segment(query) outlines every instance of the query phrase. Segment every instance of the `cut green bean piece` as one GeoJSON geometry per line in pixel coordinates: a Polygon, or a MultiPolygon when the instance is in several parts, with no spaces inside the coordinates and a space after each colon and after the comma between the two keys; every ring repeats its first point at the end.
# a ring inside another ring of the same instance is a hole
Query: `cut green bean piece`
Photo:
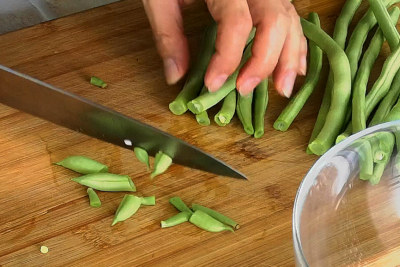
{"type": "Polygon", "coordinates": [[[169,199],[170,204],[171,204],[178,210],[182,212],[187,212],[191,214],[194,212],[183,202],[183,200],[179,197],[176,196],[169,199]]]}
{"type": "Polygon", "coordinates": [[[238,117],[240,120],[246,133],[249,135],[253,135],[254,134],[254,130],[252,122],[252,110],[253,92],[251,92],[251,93],[245,96],[243,96],[239,94],[237,102],[237,106],[236,108],[238,117]]]}
{"type": "Polygon", "coordinates": [[[260,138],[264,135],[265,121],[265,116],[268,104],[268,78],[264,80],[255,88],[254,94],[254,131],[255,129],[254,136],[256,138],[260,138]]]}
{"type": "Polygon", "coordinates": [[[359,157],[359,167],[360,173],[359,175],[360,179],[364,180],[368,180],[369,176],[373,174],[374,163],[372,149],[370,142],[366,140],[360,139],[352,144],[359,157]]]}
{"type": "Polygon", "coordinates": [[[135,192],[136,188],[130,177],[126,175],[121,175],[106,173],[96,173],[92,174],[88,174],[80,177],[70,179],[84,186],[90,187],[96,190],[103,191],[124,191],[135,192]]]}
{"type": "Polygon", "coordinates": [[[90,206],[95,207],[99,207],[101,206],[101,202],[97,194],[93,189],[94,188],[88,188],[87,191],[88,197],[89,195],[90,206]]]}
{"type": "Polygon", "coordinates": [[[375,17],[387,40],[390,47],[391,51],[394,51],[397,47],[399,43],[400,39],[400,36],[395,26],[391,21],[392,21],[383,1],[381,0],[368,0],[369,4],[370,4],[370,8],[373,12],[375,17]]]}
{"type": "Polygon", "coordinates": [[[138,147],[135,147],[134,150],[135,155],[138,160],[143,163],[146,164],[148,170],[150,170],[149,156],[146,150],[142,148],[138,147]]]}
{"type": "Polygon", "coordinates": [[[234,231],[230,226],[226,225],[215,219],[206,213],[200,210],[196,210],[191,216],[189,220],[191,223],[204,230],[211,232],[216,232],[229,231],[234,232],[234,231]]]}
{"type": "MultiPolygon", "coordinates": [[[[210,120],[207,112],[206,110],[200,113],[195,115],[196,119],[196,120],[199,124],[203,126],[207,126],[210,125],[210,120]]],[[[201,91],[200,96],[208,91],[206,87],[204,85],[203,88],[201,91]]]]}
{"type": "Polygon", "coordinates": [[[141,205],[141,198],[138,197],[133,195],[125,195],[118,208],[115,214],[112,224],[113,227],[116,223],[124,221],[129,218],[137,212],[141,205]]]}
{"type": "Polygon", "coordinates": [[[369,125],[369,126],[373,126],[383,122],[385,118],[395,104],[400,95],[400,71],[398,71],[392,83],[391,87],[389,91],[380,104],[373,117],[369,125]]]}
{"type": "MultiPolygon", "coordinates": [[[[370,43],[370,44],[364,55],[355,79],[353,86],[352,111],[352,129],[353,133],[358,132],[366,128],[366,106],[365,99],[367,86],[370,74],[373,66],[381,50],[384,41],[384,37],[382,29],[378,28],[370,43]]],[[[396,7],[391,10],[391,18],[394,25],[396,24],[400,14],[400,9],[396,7]]]]}
{"type": "Polygon", "coordinates": [[[99,173],[108,172],[108,168],[106,165],[84,156],[70,156],[59,162],[55,163],[55,164],[69,169],[79,173],[84,174],[99,173]]]}
{"type": "Polygon", "coordinates": [[[141,199],[141,204],[147,206],[153,206],[157,203],[156,202],[155,196],[151,196],[147,197],[143,197],[139,198],[141,199]]]}
{"type": "Polygon", "coordinates": [[[176,115],[181,115],[185,113],[188,108],[187,103],[193,99],[197,97],[202,87],[205,74],[207,67],[215,49],[215,42],[217,34],[217,24],[214,22],[213,24],[206,28],[205,32],[201,46],[201,51],[200,51],[196,60],[193,64],[189,73],[185,84],[183,88],[174,101],[169,104],[169,108],[172,113],[176,115]]]}
{"type": "Polygon", "coordinates": [[[195,114],[198,114],[210,108],[218,103],[227,96],[230,92],[236,88],[236,80],[238,75],[241,68],[247,61],[251,56],[252,41],[246,48],[243,54],[241,62],[239,66],[235,72],[230,76],[229,76],[227,80],[224,84],[218,91],[214,92],[208,92],[194,99],[188,103],[188,107],[191,112],[195,114]]]}
{"type": "MultiPolygon", "coordinates": [[[[304,84],[290,101],[289,103],[281,113],[275,122],[273,126],[276,130],[282,131],[286,131],[290,126],[305,104],[314,90],[319,80],[322,67],[323,54],[322,51],[314,42],[310,41],[309,44],[310,56],[309,60],[310,64],[309,65],[308,70],[304,84]]],[[[320,27],[320,21],[317,13],[313,12],[309,14],[309,21],[320,27]]]]}
{"type": "Polygon", "coordinates": [[[330,107],[326,119],[325,124],[316,138],[309,146],[311,151],[317,155],[322,155],[331,147],[343,125],[345,119],[351,92],[351,79],[349,62],[344,52],[333,39],[322,30],[315,25],[301,18],[301,23],[305,34],[309,39],[313,41],[325,52],[326,52],[332,69],[334,82],[330,107]]]}
{"type": "Polygon", "coordinates": [[[152,180],[154,177],[163,173],[167,170],[172,163],[172,158],[160,151],[160,152],[157,153],[155,157],[155,161],[153,171],[151,175],[152,180]]]}
{"type": "Polygon", "coordinates": [[[232,227],[237,230],[238,229],[240,228],[240,225],[232,219],[214,210],[203,206],[198,204],[192,204],[192,208],[194,211],[198,211],[199,210],[206,213],[215,219],[223,223],[232,227]]]}
{"type": "Polygon", "coordinates": [[[107,86],[107,84],[101,79],[95,76],[92,76],[90,80],[90,84],[91,84],[98,87],[102,88],[106,88],[107,86]]]}
{"type": "Polygon", "coordinates": [[[46,246],[41,246],[40,248],[40,252],[43,254],[47,254],[49,252],[49,248],[46,246]]]}
{"type": "MultiPolygon", "coordinates": [[[[353,18],[362,1],[363,0],[347,0],[344,5],[334,27],[333,40],[338,44],[340,48],[344,49],[348,32],[349,25],[353,18]]],[[[333,74],[331,70],[330,70],[326,87],[321,105],[310,139],[309,144],[311,144],[319,134],[325,123],[326,117],[329,111],[331,101],[331,97],[333,84],[333,74]]],[[[353,33],[356,34],[362,30],[361,27],[356,28],[353,33]]],[[[311,150],[307,146],[307,153],[312,154],[311,150]]],[[[368,20],[363,18],[361,20],[368,20]]]]}
{"type": "Polygon", "coordinates": [[[161,221],[161,228],[165,228],[175,226],[182,223],[187,222],[188,222],[190,218],[192,213],[186,212],[181,212],[177,214],[167,219],[168,220],[161,221]]]}
{"type": "Polygon", "coordinates": [[[234,115],[236,110],[236,94],[237,96],[236,90],[233,90],[226,96],[224,100],[221,108],[219,112],[215,115],[214,120],[219,126],[225,126],[230,123],[230,122],[234,115]]]}

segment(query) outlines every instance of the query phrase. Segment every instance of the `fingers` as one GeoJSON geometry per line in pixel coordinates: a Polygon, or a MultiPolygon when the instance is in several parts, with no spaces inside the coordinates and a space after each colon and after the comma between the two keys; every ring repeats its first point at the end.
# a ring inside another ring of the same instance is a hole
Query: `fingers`
{"type": "Polygon", "coordinates": [[[143,0],[144,7],[150,22],[153,32],[158,51],[163,60],[166,79],[168,84],[174,84],[182,78],[188,69],[189,53],[187,40],[183,32],[183,25],[180,7],[178,0],[171,0],[167,1],[163,0],[143,0]]]}
{"type": "Polygon", "coordinates": [[[238,91],[243,95],[250,93],[257,85],[262,80],[268,77],[274,72],[274,82],[277,90],[282,96],[290,97],[293,87],[294,81],[298,73],[303,75],[306,70],[306,64],[307,44],[302,32],[299,18],[293,6],[286,0],[277,1],[273,0],[260,1],[254,0],[248,0],[253,21],[257,29],[252,50],[252,57],[242,69],[238,77],[237,84],[238,91]]]}
{"type": "Polygon", "coordinates": [[[228,77],[228,76],[232,74],[238,66],[240,62],[246,42],[252,27],[252,21],[246,0],[206,0],[209,11],[214,19],[218,24],[218,29],[215,52],[209,64],[205,77],[205,86],[212,92],[217,91],[224,83],[228,77]]]}

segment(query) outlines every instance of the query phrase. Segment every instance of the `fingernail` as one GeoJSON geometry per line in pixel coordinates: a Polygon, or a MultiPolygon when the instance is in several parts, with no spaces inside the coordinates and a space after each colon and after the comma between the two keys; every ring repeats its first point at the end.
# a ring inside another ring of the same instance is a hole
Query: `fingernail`
{"type": "Polygon", "coordinates": [[[173,84],[177,82],[181,77],[179,72],[178,67],[174,60],[170,58],[169,58],[164,61],[164,68],[165,72],[166,80],[168,84],[173,84]]]}
{"type": "Polygon", "coordinates": [[[249,78],[239,87],[238,88],[239,93],[243,96],[247,95],[252,92],[257,85],[261,82],[261,79],[257,77],[253,77],[249,78]]]}
{"type": "Polygon", "coordinates": [[[287,72],[283,81],[282,91],[285,97],[290,98],[290,97],[292,93],[294,84],[296,78],[296,74],[294,71],[291,71],[287,72]]]}
{"type": "Polygon", "coordinates": [[[224,74],[222,74],[216,77],[212,80],[210,85],[207,87],[210,92],[215,92],[219,89],[221,88],[221,87],[226,81],[228,77],[228,75],[224,74]]]}
{"type": "Polygon", "coordinates": [[[307,69],[307,60],[305,56],[302,56],[300,60],[300,72],[302,75],[306,75],[307,69]]]}

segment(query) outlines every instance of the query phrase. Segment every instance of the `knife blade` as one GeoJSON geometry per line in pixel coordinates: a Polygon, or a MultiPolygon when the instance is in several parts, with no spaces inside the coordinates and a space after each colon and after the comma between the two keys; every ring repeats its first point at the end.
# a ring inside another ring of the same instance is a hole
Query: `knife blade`
{"type": "Polygon", "coordinates": [[[247,179],[244,175],[221,161],[193,146],[165,132],[84,98],[68,92],[21,73],[0,65],[0,102],[6,105],[67,128],[127,149],[138,146],[147,150],[150,155],[154,156],[158,151],[162,151],[173,158],[173,162],[178,164],[212,173],[219,175],[242,179],[247,179]]]}

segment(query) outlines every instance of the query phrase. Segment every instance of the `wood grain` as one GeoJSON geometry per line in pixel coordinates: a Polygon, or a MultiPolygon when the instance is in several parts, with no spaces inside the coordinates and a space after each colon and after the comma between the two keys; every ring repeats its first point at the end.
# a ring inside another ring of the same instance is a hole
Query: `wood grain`
{"type": "MultiPolygon", "coordinates": [[[[225,161],[250,177],[248,182],[219,177],[180,166],[173,165],[168,173],[151,182],[145,168],[135,160],[133,152],[96,140],[4,106],[0,105],[0,258],[0,266],[221,266],[294,266],[291,224],[293,202],[300,182],[317,157],[304,153],[318,108],[321,92],[315,94],[287,133],[275,132],[271,126],[287,101],[271,90],[271,98],[266,119],[266,135],[259,141],[245,135],[238,120],[234,119],[231,125],[221,128],[215,125],[204,127],[198,125],[190,113],[176,118],[168,110],[168,103],[176,96],[182,85],[167,86],[164,81],[162,66],[153,42],[151,32],[140,1],[127,0],[117,3],[0,36],[0,63],[66,90],[80,95],[164,130],[197,146],[225,161]],[[123,195],[119,193],[99,193],[103,206],[97,210],[89,206],[84,188],[70,181],[76,174],[51,164],[69,155],[86,155],[109,165],[111,172],[131,175],[141,195],[157,195],[157,206],[141,208],[136,216],[111,228],[113,215],[123,195]],[[170,229],[160,229],[159,222],[177,212],[168,203],[168,199],[176,194],[188,203],[194,202],[214,208],[239,221],[242,227],[235,233],[212,234],[202,231],[187,223],[170,229]],[[110,85],[106,90],[93,87],[87,82],[91,75],[99,76],[110,85]],[[47,245],[50,251],[45,256],[38,251],[41,245],[47,245]]],[[[202,0],[184,9],[185,27],[193,54],[204,29],[211,19],[202,0]]],[[[344,1],[317,0],[297,0],[294,4],[302,17],[312,11],[319,12],[325,30],[330,31],[344,1]]]]}

